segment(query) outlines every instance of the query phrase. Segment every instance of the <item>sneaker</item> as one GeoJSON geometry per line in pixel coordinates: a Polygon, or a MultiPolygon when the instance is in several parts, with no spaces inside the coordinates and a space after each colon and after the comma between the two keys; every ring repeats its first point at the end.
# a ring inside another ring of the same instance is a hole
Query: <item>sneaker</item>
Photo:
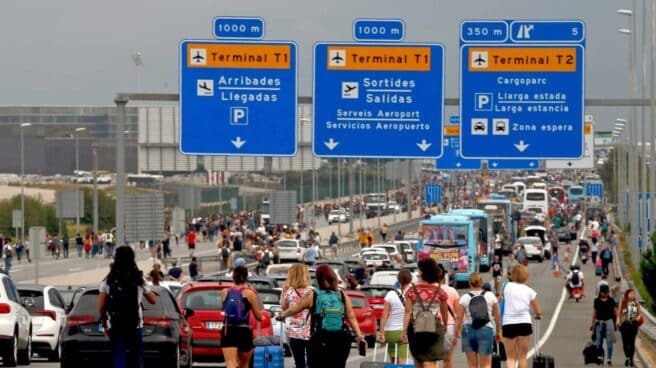
{"type": "Polygon", "coordinates": [[[632,357],[631,359],[630,357],[629,362],[629,367],[635,367],[632,357]]]}
{"type": "Polygon", "coordinates": [[[612,361],[611,360],[607,360],[606,363],[607,366],[612,366],[612,361]]]}
{"type": "Polygon", "coordinates": [[[630,358],[626,358],[625,361],[625,367],[629,367],[630,365],[630,358]]]}

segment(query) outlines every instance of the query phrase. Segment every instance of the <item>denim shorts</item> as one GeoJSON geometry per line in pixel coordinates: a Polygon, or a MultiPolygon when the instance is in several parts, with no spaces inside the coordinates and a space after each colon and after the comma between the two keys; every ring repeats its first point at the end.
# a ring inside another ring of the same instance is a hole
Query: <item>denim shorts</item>
{"type": "Polygon", "coordinates": [[[483,355],[492,355],[494,346],[494,330],[490,327],[485,326],[478,329],[474,329],[471,324],[466,324],[463,329],[462,338],[462,351],[466,353],[471,352],[477,353],[483,355]]]}

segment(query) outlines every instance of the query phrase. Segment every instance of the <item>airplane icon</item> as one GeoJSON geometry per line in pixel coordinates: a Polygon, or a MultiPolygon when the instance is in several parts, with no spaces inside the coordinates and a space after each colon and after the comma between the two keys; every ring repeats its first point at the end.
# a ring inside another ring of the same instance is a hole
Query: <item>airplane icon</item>
{"type": "Polygon", "coordinates": [[[342,90],[341,97],[344,99],[358,99],[359,97],[359,82],[355,81],[343,81],[342,84],[342,90]]]}
{"type": "Polygon", "coordinates": [[[329,66],[338,67],[346,67],[347,62],[346,57],[347,59],[347,51],[344,49],[330,49],[328,55],[328,64],[329,66]]]}
{"type": "Polygon", "coordinates": [[[200,51],[197,51],[195,56],[192,57],[192,59],[193,59],[198,63],[202,62],[205,58],[204,57],[200,55],[200,51]]]}
{"type": "Polygon", "coordinates": [[[349,93],[353,90],[357,88],[357,85],[347,85],[349,84],[345,85],[345,89],[344,93],[348,94],[349,93]]]}
{"type": "Polygon", "coordinates": [[[212,88],[208,87],[206,81],[202,81],[198,86],[198,88],[208,91],[212,91],[212,88]]]}
{"type": "Polygon", "coordinates": [[[214,81],[211,79],[198,79],[196,84],[197,88],[196,90],[197,92],[197,96],[213,96],[214,94],[214,81]]]}
{"type": "Polygon", "coordinates": [[[472,68],[488,68],[488,52],[486,51],[481,51],[477,52],[473,52],[475,53],[472,55],[473,59],[471,65],[472,68]]]}
{"type": "Polygon", "coordinates": [[[334,56],[330,59],[334,62],[332,63],[338,64],[342,63],[344,60],[345,59],[341,56],[340,55],[339,51],[335,53],[335,56],[334,56]]]}

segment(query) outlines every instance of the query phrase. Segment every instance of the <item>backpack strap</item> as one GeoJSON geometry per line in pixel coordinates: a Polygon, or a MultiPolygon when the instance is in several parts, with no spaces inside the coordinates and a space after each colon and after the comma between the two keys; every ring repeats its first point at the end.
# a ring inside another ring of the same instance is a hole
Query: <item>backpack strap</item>
{"type": "Polygon", "coordinates": [[[405,300],[401,293],[398,289],[397,289],[392,290],[396,293],[399,299],[402,303],[403,304],[405,304],[405,300]]]}
{"type": "Polygon", "coordinates": [[[427,309],[426,307],[425,311],[430,311],[430,309],[436,298],[440,290],[440,286],[438,285],[429,303],[427,309]]]}

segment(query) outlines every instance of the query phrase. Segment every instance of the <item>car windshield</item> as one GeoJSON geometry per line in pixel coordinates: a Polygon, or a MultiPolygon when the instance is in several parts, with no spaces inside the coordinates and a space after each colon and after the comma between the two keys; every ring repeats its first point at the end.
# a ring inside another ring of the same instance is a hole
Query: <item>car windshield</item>
{"type": "Polygon", "coordinates": [[[18,292],[22,303],[25,307],[30,313],[35,311],[44,309],[44,301],[43,292],[40,290],[23,290],[19,289],[18,292]]]}
{"type": "Polygon", "coordinates": [[[361,257],[366,260],[387,260],[388,258],[389,257],[385,254],[379,253],[366,253],[361,257]]]}
{"type": "Polygon", "coordinates": [[[95,318],[99,318],[98,307],[98,290],[92,290],[84,293],[76,303],[71,315],[86,316],[90,316],[95,318]]]}
{"type": "Polygon", "coordinates": [[[525,244],[537,244],[541,243],[541,240],[538,238],[520,238],[519,240],[518,238],[518,243],[525,244]]]}
{"type": "Polygon", "coordinates": [[[352,302],[352,307],[356,309],[365,307],[365,299],[361,297],[357,296],[350,296],[351,304],[352,302]]]}
{"type": "Polygon", "coordinates": [[[281,248],[296,248],[297,246],[297,242],[293,241],[281,241],[276,245],[281,248]]]}
{"type": "Polygon", "coordinates": [[[391,289],[389,288],[383,288],[367,287],[360,290],[360,291],[364,292],[367,297],[385,297],[387,294],[391,289]]]}
{"type": "Polygon", "coordinates": [[[195,290],[190,292],[183,297],[183,305],[184,309],[199,310],[218,310],[222,308],[221,290],[195,290]]]}
{"type": "Polygon", "coordinates": [[[396,249],[395,247],[379,246],[375,248],[377,248],[381,249],[385,251],[389,254],[393,253],[397,250],[396,249]]]}

